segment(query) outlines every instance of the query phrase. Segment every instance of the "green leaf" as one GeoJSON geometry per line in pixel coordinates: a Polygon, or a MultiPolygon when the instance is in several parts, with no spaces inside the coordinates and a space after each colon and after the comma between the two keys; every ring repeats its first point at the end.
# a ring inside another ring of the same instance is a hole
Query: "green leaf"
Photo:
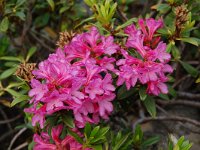
{"type": "Polygon", "coordinates": [[[69,129],[67,130],[69,134],[75,138],[78,142],[82,144],[83,142],[82,138],[77,134],[69,129]]]}
{"type": "Polygon", "coordinates": [[[170,100],[168,95],[166,94],[162,94],[161,92],[158,96],[163,99],[166,100],[170,100]]]}
{"type": "Polygon", "coordinates": [[[122,29],[131,24],[134,22],[137,22],[138,19],[136,18],[132,18],[130,19],[123,24],[117,27],[116,30],[122,29]]]}
{"type": "Polygon", "coordinates": [[[17,8],[26,2],[26,0],[17,0],[15,8],[16,7],[17,8]]]}
{"type": "Polygon", "coordinates": [[[89,138],[89,137],[91,133],[91,125],[88,123],[86,123],[84,130],[84,132],[87,138],[89,138]]]}
{"type": "Polygon", "coordinates": [[[167,46],[166,52],[167,51],[169,54],[171,52],[175,43],[174,42],[170,42],[167,46]]]}
{"type": "Polygon", "coordinates": [[[142,86],[139,88],[139,95],[141,100],[144,101],[146,99],[147,95],[146,91],[146,87],[142,86]]]}
{"type": "Polygon", "coordinates": [[[81,25],[86,23],[87,22],[94,20],[96,18],[93,16],[90,17],[83,20],[77,25],[76,24],[75,29],[81,26],[81,25]]]}
{"type": "Polygon", "coordinates": [[[117,92],[117,98],[120,100],[127,98],[132,95],[136,92],[135,88],[131,88],[131,89],[127,91],[127,89],[124,83],[123,87],[122,85],[117,92]]]}
{"type": "Polygon", "coordinates": [[[28,52],[27,56],[26,57],[26,61],[28,61],[32,55],[36,52],[37,48],[35,47],[31,47],[28,52]]]}
{"type": "Polygon", "coordinates": [[[120,149],[127,140],[130,134],[128,134],[126,135],[117,142],[113,149],[114,150],[120,150],[120,149]]]}
{"type": "Polygon", "coordinates": [[[177,96],[177,92],[176,91],[172,86],[168,86],[169,94],[175,98],[177,96]]]}
{"type": "Polygon", "coordinates": [[[66,11],[71,7],[68,6],[62,6],[64,7],[60,8],[59,13],[60,14],[64,13],[66,11]]]}
{"type": "Polygon", "coordinates": [[[186,42],[192,44],[196,46],[199,46],[200,44],[200,39],[193,37],[186,37],[182,38],[178,38],[177,40],[182,40],[180,41],[186,42]]]}
{"type": "Polygon", "coordinates": [[[152,137],[144,141],[142,144],[144,147],[150,146],[160,141],[160,137],[159,136],[155,136],[153,137],[152,137]]]}
{"type": "Polygon", "coordinates": [[[17,57],[11,56],[2,56],[4,57],[0,57],[0,60],[4,60],[15,61],[21,62],[21,59],[17,57]]]}
{"type": "Polygon", "coordinates": [[[55,4],[53,0],[47,0],[47,1],[49,4],[52,10],[53,12],[55,8],[55,4]]]}
{"type": "Polygon", "coordinates": [[[12,75],[14,74],[17,69],[17,67],[13,67],[15,68],[11,68],[4,71],[0,76],[0,80],[7,78],[12,75]]]}
{"type": "Polygon", "coordinates": [[[11,108],[12,107],[17,104],[21,102],[29,99],[29,96],[27,95],[21,95],[21,96],[14,98],[14,99],[11,104],[11,108]]]}
{"type": "Polygon", "coordinates": [[[34,141],[31,141],[28,146],[28,150],[33,150],[34,146],[35,142],[34,144],[34,141]]]}
{"type": "Polygon", "coordinates": [[[109,127],[105,127],[101,129],[100,130],[98,134],[102,136],[103,136],[109,131],[109,127]]]}
{"type": "Polygon", "coordinates": [[[6,91],[14,97],[18,97],[22,96],[22,94],[12,89],[5,89],[5,91],[6,91]]]}
{"type": "Polygon", "coordinates": [[[62,119],[65,124],[66,125],[71,128],[74,128],[75,126],[74,124],[74,120],[71,115],[67,114],[63,114],[65,115],[62,115],[62,119]]]}
{"type": "Polygon", "coordinates": [[[103,150],[102,145],[96,145],[92,147],[95,149],[93,150],[103,150]]]}
{"type": "Polygon", "coordinates": [[[155,101],[152,97],[148,96],[147,97],[144,102],[143,102],[147,110],[152,117],[155,117],[156,115],[156,108],[155,101]]]}
{"type": "Polygon", "coordinates": [[[173,45],[171,50],[172,52],[172,54],[175,60],[179,60],[181,57],[179,49],[174,45],[173,45]]]}
{"type": "Polygon", "coordinates": [[[160,4],[156,5],[157,12],[158,11],[161,13],[166,13],[171,7],[167,4],[160,4]]]}
{"type": "Polygon", "coordinates": [[[143,133],[141,129],[141,126],[137,124],[135,130],[134,129],[133,142],[135,144],[141,144],[143,137],[143,133]]]}
{"type": "Polygon", "coordinates": [[[90,137],[94,137],[98,132],[100,128],[100,126],[96,126],[92,131],[90,135],[90,137]]]}
{"type": "Polygon", "coordinates": [[[4,17],[0,24],[0,32],[6,32],[7,31],[9,26],[9,22],[8,17],[4,17]]]}
{"type": "Polygon", "coordinates": [[[186,71],[193,77],[197,77],[199,73],[198,74],[198,70],[189,64],[185,62],[181,61],[180,62],[181,64],[186,71]]]}
{"type": "Polygon", "coordinates": [[[8,83],[10,84],[6,87],[9,88],[18,87],[26,83],[24,82],[14,82],[12,83],[8,83]]]}
{"type": "Polygon", "coordinates": [[[26,17],[24,13],[24,12],[19,11],[21,12],[16,12],[15,16],[19,17],[21,20],[25,21],[25,17],[26,17]]]}

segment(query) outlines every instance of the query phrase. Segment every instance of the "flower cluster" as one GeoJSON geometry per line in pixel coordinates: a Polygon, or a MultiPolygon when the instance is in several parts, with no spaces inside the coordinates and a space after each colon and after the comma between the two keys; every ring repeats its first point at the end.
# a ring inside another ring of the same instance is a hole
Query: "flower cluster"
{"type": "Polygon", "coordinates": [[[139,57],[136,58],[135,56],[130,54],[124,50],[120,50],[124,58],[117,61],[117,65],[119,66],[119,71],[116,72],[119,77],[117,83],[118,86],[123,84],[125,82],[127,89],[130,89],[131,85],[133,88],[138,81],[142,84],[147,84],[147,92],[150,94],[157,95],[161,93],[165,94],[168,93],[168,89],[165,83],[168,79],[165,74],[167,73],[171,73],[173,70],[171,66],[167,64],[171,57],[166,51],[166,44],[161,41],[159,36],[156,36],[156,31],[161,28],[163,24],[161,20],[155,20],[151,18],[146,20],[140,19],[139,22],[139,28],[136,28],[135,25],[130,25],[125,29],[125,33],[129,35],[125,46],[128,48],[134,48],[139,57]]]}
{"type": "Polygon", "coordinates": [[[41,133],[41,135],[35,134],[34,135],[33,139],[35,143],[34,150],[81,150],[83,149],[88,150],[92,150],[89,148],[83,148],[83,145],[77,142],[72,136],[68,135],[67,135],[63,138],[61,138],[61,134],[63,130],[63,126],[61,125],[55,126],[57,127],[52,128],[51,133],[51,138],[48,133],[44,132],[41,133]]]}
{"type": "Polygon", "coordinates": [[[29,95],[33,99],[29,102],[33,104],[31,108],[25,109],[26,112],[33,113],[32,123],[34,127],[38,122],[41,128],[44,128],[45,117],[61,110],[72,110],[74,115],[76,126],[80,128],[84,127],[86,122],[94,123],[98,123],[100,118],[108,119],[108,115],[112,112],[113,106],[111,102],[115,97],[115,88],[112,83],[111,71],[115,71],[114,66],[115,58],[109,57],[119,49],[119,46],[115,44],[112,36],[107,37],[100,35],[97,29],[93,27],[89,32],[76,35],[69,44],[65,45],[63,49],[58,48],[56,53],[49,55],[48,59],[39,64],[39,69],[32,71],[36,79],[32,79],[31,84],[32,89],[30,90],[29,95]]]}

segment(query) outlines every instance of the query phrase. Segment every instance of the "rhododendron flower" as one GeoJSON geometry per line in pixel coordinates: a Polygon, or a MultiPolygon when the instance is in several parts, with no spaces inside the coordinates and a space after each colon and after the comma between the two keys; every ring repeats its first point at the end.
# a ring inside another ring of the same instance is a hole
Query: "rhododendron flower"
{"type": "MultiPolygon", "coordinates": [[[[35,134],[34,135],[33,139],[35,143],[34,148],[32,149],[37,150],[82,150],[83,148],[83,146],[75,140],[72,136],[68,135],[67,135],[62,139],[60,138],[61,132],[62,134],[63,126],[61,125],[55,126],[57,127],[52,128],[51,133],[51,138],[47,133],[43,132],[42,131],[41,135],[35,134]],[[51,143],[51,139],[52,137],[52,141],[51,143]]],[[[85,150],[92,150],[89,148],[85,148],[85,150]]]]}
{"type": "Polygon", "coordinates": [[[115,98],[115,93],[114,95],[115,88],[112,83],[111,71],[115,71],[114,64],[116,60],[111,55],[115,53],[120,47],[116,44],[115,44],[112,36],[104,37],[98,31],[94,26],[89,32],[76,35],[69,44],[65,45],[64,50],[58,48],[56,53],[50,54],[48,58],[39,64],[39,68],[33,71],[35,78],[31,82],[32,89],[30,90],[29,95],[33,99],[29,102],[34,105],[24,111],[34,114],[33,115],[33,125],[35,126],[38,121],[42,129],[45,125],[45,117],[61,110],[73,111],[76,127],[83,128],[86,122],[95,123],[99,123],[99,117],[106,119],[108,119],[108,115],[112,112],[113,108],[111,101],[115,98]],[[108,106],[103,106],[104,104],[108,106]]]}
{"type": "Polygon", "coordinates": [[[114,71],[118,76],[117,86],[121,85],[125,83],[128,90],[132,86],[133,88],[136,84],[138,82],[142,84],[147,84],[147,93],[157,95],[161,93],[166,94],[168,93],[167,85],[166,87],[165,82],[169,79],[166,77],[166,73],[171,73],[173,70],[171,66],[167,64],[171,57],[166,51],[166,44],[160,40],[160,36],[155,36],[156,31],[161,28],[163,24],[161,20],[155,20],[151,18],[146,20],[140,19],[139,22],[139,26],[138,30],[134,25],[127,26],[124,32],[129,35],[126,43],[127,48],[134,48],[135,51],[140,54],[141,58],[137,58],[136,56],[130,55],[126,50],[120,50],[124,58],[118,60],[116,64],[119,68],[119,71],[114,71]]]}

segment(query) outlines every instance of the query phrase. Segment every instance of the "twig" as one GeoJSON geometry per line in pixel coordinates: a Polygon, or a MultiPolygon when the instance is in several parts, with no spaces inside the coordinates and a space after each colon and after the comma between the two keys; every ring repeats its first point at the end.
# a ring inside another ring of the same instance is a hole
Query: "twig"
{"type": "Polygon", "coordinates": [[[198,100],[200,100],[200,94],[196,94],[185,92],[177,92],[178,96],[178,97],[186,99],[184,98],[189,99],[195,100],[193,99],[198,100]]]}
{"type": "MultiPolygon", "coordinates": [[[[122,20],[124,22],[126,22],[128,19],[121,11],[118,5],[117,4],[117,8],[116,9],[119,16],[122,20]]],[[[116,2],[116,0],[112,0],[115,2],[116,2]]]]}
{"type": "Polygon", "coordinates": [[[186,123],[185,122],[189,123],[198,127],[200,127],[200,122],[197,121],[189,118],[177,116],[166,116],[168,117],[164,116],[159,116],[161,117],[156,117],[154,118],[150,117],[142,118],[135,122],[133,126],[134,129],[138,123],[139,124],[145,123],[151,121],[178,121],[182,122],[186,123]]]}
{"type": "MultiPolygon", "coordinates": [[[[0,112],[5,120],[8,120],[8,118],[5,112],[0,108],[0,112]]],[[[8,122],[7,125],[10,131],[11,130],[12,130],[11,124],[8,122]]]]}
{"type": "Polygon", "coordinates": [[[187,75],[183,77],[175,82],[172,86],[172,88],[174,88],[178,86],[181,82],[190,77],[192,76],[189,75],[187,75]]]}
{"type": "Polygon", "coordinates": [[[53,49],[46,44],[45,43],[45,42],[40,39],[32,32],[30,32],[30,35],[39,43],[45,48],[48,50],[53,51],[55,51],[53,49]]]}
{"type": "Polygon", "coordinates": [[[11,149],[14,143],[21,134],[27,130],[27,128],[25,127],[23,128],[15,135],[11,141],[9,146],[8,149],[8,150],[12,150],[11,149]]]}
{"type": "Polygon", "coordinates": [[[20,118],[21,117],[21,113],[20,115],[17,115],[16,117],[9,119],[1,121],[0,120],[0,124],[4,124],[15,121],[16,120],[20,118]]]}
{"type": "Polygon", "coordinates": [[[160,104],[165,106],[170,105],[181,105],[195,107],[200,109],[200,102],[197,102],[185,100],[178,100],[168,101],[156,100],[156,102],[160,104]]]}
{"type": "Polygon", "coordinates": [[[21,144],[12,150],[20,150],[25,147],[28,146],[28,142],[25,142],[21,144]]]}
{"type": "Polygon", "coordinates": [[[1,133],[0,139],[0,143],[5,140],[5,139],[13,134],[16,130],[11,130],[9,131],[4,134],[1,133]]]}
{"type": "MultiPolygon", "coordinates": [[[[180,122],[178,123],[183,126],[185,128],[191,132],[198,134],[200,134],[200,131],[193,130],[193,128],[191,128],[187,127],[184,123],[180,122]]],[[[169,116],[168,112],[164,109],[158,105],[156,103],[156,106],[158,109],[159,110],[165,114],[167,116],[169,116]]]]}

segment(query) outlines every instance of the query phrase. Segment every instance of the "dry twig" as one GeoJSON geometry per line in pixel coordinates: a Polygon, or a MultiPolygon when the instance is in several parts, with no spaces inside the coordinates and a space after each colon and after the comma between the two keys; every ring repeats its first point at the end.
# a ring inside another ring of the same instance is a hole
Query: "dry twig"
{"type": "Polygon", "coordinates": [[[8,150],[12,150],[11,149],[14,143],[21,134],[27,130],[27,128],[25,127],[23,128],[15,135],[11,141],[9,146],[8,149],[8,150]]]}

